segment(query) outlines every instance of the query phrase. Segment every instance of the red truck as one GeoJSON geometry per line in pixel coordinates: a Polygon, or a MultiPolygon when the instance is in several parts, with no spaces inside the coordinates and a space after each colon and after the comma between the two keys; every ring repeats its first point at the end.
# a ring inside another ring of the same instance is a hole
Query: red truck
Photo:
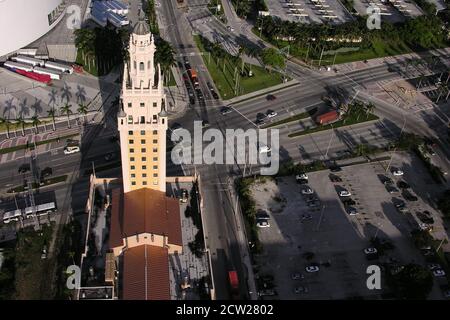
{"type": "Polygon", "coordinates": [[[193,69],[189,69],[188,72],[189,76],[191,80],[194,85],[194,86],[199,83],[198,80],[197,72],[193,69]]]}
{"type": "Polygon", "coordinates": [[[325,125],[334,122],[339,119],[339,113],[335,110],[333,110],[318,116],[317,115],[316,122],[320,125],[325,125]]]}
{"type": "Polygon", "coordinates": [[[232,300],[238,300],[239,298],[239,283],[238,276],[236,271],[229,271],[228,275],[229,277],[229,282],[231,290],[231,296],[232,300]]]}

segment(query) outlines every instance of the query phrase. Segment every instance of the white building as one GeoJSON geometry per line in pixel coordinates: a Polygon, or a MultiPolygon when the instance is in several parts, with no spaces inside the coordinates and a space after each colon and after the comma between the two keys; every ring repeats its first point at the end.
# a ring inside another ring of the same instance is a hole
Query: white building
{"type": "Polygon", "coordinates": [[[26,46],[49,32],[63,18],[65,5],[63,0],[0,0],[0,57],[8,54],[26,46]]]}
{"type": "Polygon", "coordinates": [[[123,182],[124,193],[143,188],[153,189],[166,192],[166,132],[168,127],[167,116],[164,108],[165,100],[164,87],[160,66],[155,63],[154,56],[156,49],[153,36],[146,22],[140,20],[136,25],[130,37],[129,50],[129,61],[125,64],[121,97],[122,101],[122,109],[118,117],[118,127],[120,135],[123,182]]]}

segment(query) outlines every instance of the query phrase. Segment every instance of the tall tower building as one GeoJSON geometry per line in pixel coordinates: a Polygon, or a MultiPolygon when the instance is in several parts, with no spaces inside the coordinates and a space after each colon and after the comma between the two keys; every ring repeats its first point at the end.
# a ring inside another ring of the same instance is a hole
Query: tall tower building
{"type": "Polygon", "coordinates": [[[118,116],[118,128],[120,136],[123,183],[124,193],[138,189],[147,188],[166,192],[166,133],[168,126],[165,108],[165,101],[164,86],[160,66],[155,64],[154,57],[156,49],[153,37],[146,22],[140,20],[134,28],[129,40],[129,59],[124,68],[121,98],[121,110],[118,116]]]}

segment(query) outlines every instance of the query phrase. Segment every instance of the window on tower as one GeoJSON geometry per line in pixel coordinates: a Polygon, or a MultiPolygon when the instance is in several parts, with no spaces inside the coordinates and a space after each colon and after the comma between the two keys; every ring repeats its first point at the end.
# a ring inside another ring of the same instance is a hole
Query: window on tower
{"type": "Polygon", "coordinates": [[[134,140],[130,139],[129,142],[129,144],[134,144],[134,140]]]}
{"type": "Polygon", "coordinates": [[[132,107],[132,103],[128,103],[128,107],[131,108],[132,107]]]}
{"type": "Polygon", "coordinates": [[[140,62],[140,71],[145,71],[145,67],[143,62],[140,62]]]}
{"type": "Polygon", "coordinates": [[[133,135],[133,131],[129,130],[131,131],[128,131],[129,136],[130,135],[133,135]]]}
{"type": "Polygon", "coordinates": [[[153,107],[157,107],[157,103],[155,102],[153,102],[153,107]]]}
{"type": "Polygon", "coordinates": [[[145,133],[146,135],[145,130],[141,130],[140,133],[141,135],[145,135],[145,133]]]}
{"type": "Polygon", "coordinates": [[[145,123],[145,118],[146,117],[142,116],[140,118],[140,123],[143,124],[145,123]]]}
{"type": "Polygon", "coordinates": [[[151,67],[151,61],[148,61],[148,69],[152,68],[151,67]]]}
{"type": "Polygon", "coordinates": [[[140,107],[145,107],[145,103],[140,103],[140,107]]]}
{"type": "Polygon", "coordinates": [[[143,185],[147,185],[147,181],[143,181],[142,183],[143,185]]]}
{"type": "Polygon", "coordinates": [[[153,115],[153,122],[156,123],[157,121],[157,115],[153,115]]]}
{"type": "Polygon", "coordinates": [[[128,124],[132,124],[133,122],[133,118],[130,114],[128,117],[128,124]]]}

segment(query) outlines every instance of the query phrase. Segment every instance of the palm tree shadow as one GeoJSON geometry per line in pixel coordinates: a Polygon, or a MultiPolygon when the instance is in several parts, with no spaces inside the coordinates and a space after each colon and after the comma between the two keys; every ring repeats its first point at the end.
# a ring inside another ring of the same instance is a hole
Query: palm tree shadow
{"type": "Polygon", "coordinates": [[[86,100],[86,91],[84,87],[79,85],[77,85],[77,91],[75,95],[76,95],[78,105],[79,104],[85,104],[86,100]]]}
{"type": "Polygon", "coordinates": [[[65,99],[68,104],[69,102],[72,97],[71,87],[66,84],[68,83],[64,83],[64,85],[61,89],[61,102],[65,99]]]}

